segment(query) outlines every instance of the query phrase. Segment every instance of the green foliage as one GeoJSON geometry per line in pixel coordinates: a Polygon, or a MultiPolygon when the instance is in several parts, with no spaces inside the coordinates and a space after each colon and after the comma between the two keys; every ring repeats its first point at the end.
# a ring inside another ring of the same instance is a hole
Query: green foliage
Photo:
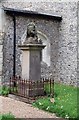
{"type": "MultiPolygon", "coordinates": [[[[54,97],[55,101],[53,104],[50,100],[50,97],[38,99],[35,103],[33,103],[34,106],[49,112],[54,113],[58,116],[65,118],[77,118],[77,89],[79,92],[79,88],[78,90],[76,87],[64,85],[62,84],[55,84],[54,87],[54,97]]],[[[46,86],[47,93],[49,91],[48,88],[50,88],[46,86]]]]}
{"type": "Polygon", "coordinates": [[[1,86],[0,89],[0,95],[7,96],[9,96],[7,95],[11,92],[9,91],[16,92],[17,92],[17,87],[12,88],[5,86],[1,86]]]}
{"type": "MultiPolygon", "coordinates": [[[[50,84],[46,83],[44,86],[44,89],[47,96],[50,96],[50,84]]],[[[53,94],[53,85],[51,85],[51,91],[53,94]]]]}
{"type": "Polygon", "coordinates": [[[14,117],[15,119],[14,115],[13,115],[10,113],[6,114],[4,114],[0,115],[0,120],[15,120],[14,117]]]}
{"type": "Polygon", "coordinates": [[[0,89],[0,95],[7,96],[9,94],[10,88],[6,86],[1,86],[0,89]]]}

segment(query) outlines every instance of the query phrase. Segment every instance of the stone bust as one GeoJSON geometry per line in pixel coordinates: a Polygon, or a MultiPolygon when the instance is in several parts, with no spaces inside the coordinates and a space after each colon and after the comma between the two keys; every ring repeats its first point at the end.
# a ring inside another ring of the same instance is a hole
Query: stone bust
{"type": "Polygon", "coordinates": [[[35,24],[32,22],[28,24],[27,27],[27,32],[26,39],[24,43],[25,44],[30,44],[28,43],[33,44],[42,44],[42,41],[40,40],[38,40],[37,31],[35,24]]]}

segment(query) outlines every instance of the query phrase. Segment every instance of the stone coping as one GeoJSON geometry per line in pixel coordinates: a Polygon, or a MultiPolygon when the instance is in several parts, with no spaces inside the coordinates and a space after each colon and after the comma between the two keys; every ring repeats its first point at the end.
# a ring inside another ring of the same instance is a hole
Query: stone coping
{"type": "Polygon", "coordinates": [[[10,15],[15,14],[16,16],[20,15],[24,16],[22,15],[30,15],[28,16],[32,15],[31,16],[33,15],[33,18],[35,16],[47,18],[49,19],[49,18],[54,20],[61,21],[62,20],[62,16],[61,15],[52,13],[53,14],[46,13],[44,13],[33,11],[28,10],[30,11],[27,10],[21,10],[13,8],[3,7],[3,10],[7,12],[6,13],[10,15]]]}
{"type": "Polygon", "coordinates": [[[22,50],[38,50],[45,49],[43,48],[47,45],[35,44],[26,44],[24,45],[18,45],[18,47],[22,50]]]}

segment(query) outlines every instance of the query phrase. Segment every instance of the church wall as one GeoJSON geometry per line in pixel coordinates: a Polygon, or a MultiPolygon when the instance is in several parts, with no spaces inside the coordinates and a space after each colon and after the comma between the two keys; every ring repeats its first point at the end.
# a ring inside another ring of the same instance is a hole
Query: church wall
{"type": "MultiPolygon", "coordinates": [[[[6,2],[5,6],[19,9],[23,9],[35,11],[49,13],[54,14],[52,13],[59,14],[62,16],[62,21],[59,23],[55,21],[52,20],[52,21],[43,20],[36,18],[18,17],[17,18],[17,44],[18,44],[20,39],[24,32],[26,28],[27,23],[31,21],[35,21],[37,28],[45,34],[46,34],[49,40],[51,47],[50,55],[51,57],[51,67],[50,74],[52,70],[52,79],[53,77],[55,81],[61,81],[67,84],[72,84],[76,85],[77,81],[77,2],[38,2],[34,3],[30,2],[26,3],[20,3],[14,2],[13,4],[11,3],[7,4],[6,2]]],[[[7,25],[8,31],[7,29],[7,34],[9,34],[9,36],[6,36],[4,47],[6,43],[6,42],[11,46],[11,50],[5,50],[10,52],[12,51],[12,47],[10,43],[7,42],[9,41],[13,41],[12,34],[13,29],[12,22],[12,18],[9,16],[7,16],[7,21],[8,21],[7,25]]],[[[19,57],[19,49],[17,49],[17,67],[16,68],[20,70],[21,69],[19,64],[18,62],[20,62],[19,57]]],[[[7,68],[9,67],[6,67],[7,75],[8,77],[8,73],[7,68]]],[[[21,74],[19,70],[17,74],[21,74]]],[[[9,70],[10,73],[13,70],[9,70]]],[[[11,60],[8,60],[8,62],[10,61],[11,63],[11,60]]],[[[6,53],[6,54],[7,55],[9,52],[6,53]]],[[[47,67],[45,63],[45,67],[47,67]]],[[[9,48],[9,47],[10,46],[6,47],[9,48]]],[[[6,60],[7,59],[3,60],[6,61],[6,60]]],[[[7,64],[6,62],[5,64],[7,64]]],[[[49,75],[51,76],[51,74],[49,75]]],[[[12,66],[12,63],[11,64],[12,66]]]]}

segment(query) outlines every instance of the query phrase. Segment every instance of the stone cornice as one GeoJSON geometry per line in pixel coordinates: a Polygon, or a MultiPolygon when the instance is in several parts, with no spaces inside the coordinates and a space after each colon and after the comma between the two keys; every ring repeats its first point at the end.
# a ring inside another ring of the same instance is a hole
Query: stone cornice
{"type": "Polygon", "coordinates": [[[15,9],[11,8],[3,7],[3,9],[6,13],[7,14],[11,15],[15,14],[16,16],[21,15],[22,16],[26,15],[30,16],[30,15],[34,17],[41,17],[39,18],[43,17],[41,18],[51,19],[55,20],[60,21],[62,20],[62,16],[57,14],[53,14],[52,12],[52,14],[44,13],[33,11],[23,10],[15,9]]]}

